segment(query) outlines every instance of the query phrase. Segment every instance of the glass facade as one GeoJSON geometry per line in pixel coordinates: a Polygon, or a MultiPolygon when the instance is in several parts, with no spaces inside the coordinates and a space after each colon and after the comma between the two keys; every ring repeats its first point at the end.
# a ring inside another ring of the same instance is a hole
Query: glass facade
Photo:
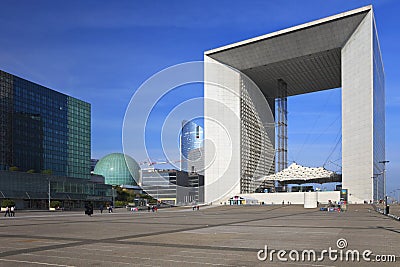
{"type": "Polygon", "coordinates": [[[55,200],[62,201],[63,207],[67,209],[78,208],[83,208],[86,201],[91,201],[100,204],[106,202],[111,202],[112,198],[112,187],[103,183],[99,183],[93,179],[86,179],[47,175],[33,173],[6,171],[0,171],[0,202],[4,199],[12,199],[16,201],[17,208],[22,209],[43,209],[48,208],[49,191],[50,189],[50,199],[55,200]]]}
{"type": "Polygon", "coordinates": [[[90,178],[90,160],[91,148],[90,139],[91,109],[90,104],[2,71],[0,71],[0,108],[1,112],[0,123],[0,170],[7,170],[11,167],[15,167],[21,171],[29,171],[39,172],[46,170],[57,176],[67,176],[77,178],[90,178]]]}
{"type": "Polygon", "coordinates": [[[105,183],[111,185],[137,185],[137,181],[139,181],[140,175],[140,168],[137,162],[132,158],[128,156],[121,153],[113,153],[104,157],[98,161],[94,169],[94,174],[101,175],[105,177],[105,183]]]}
{"type": "Polygon", "coordinates": [[[204,134],[203,128],[192,121],[186,121],[186,120],[182,122],[182,127],[180,139],[181,157],[181,171],[190,171],[188,166],[189,152],[192,150],[200,148],[203,146],[204,134]]]}
{"type": "Polygon", "coordinates": [[[246,78],[241,78],[241,85],[240,111],[241,125],[241,168],[240,193],[254,193],[260,185],[262,189],[275,187],[274,186],[273,182],[267,181],[262,184],[256,181],[257,178],[265,175],[274,173],[274,166],[273,162],[274,156],[274,151],[270,136],[274,134],[271,128],[268,130],[263,123],[262,118],[259,112],[258,107],[265,105],[265,102],[260,102],[259,96],[254,94],[257,89],[255,85],[246,78]]]}
{"type": "Polygon", "coordinates": [[[82,173],[88,174],[90,172],[91,142],[91,126],[90,122],[91,114],[91,109],[90,104],[74,98],[72,97],[67,97],[68,109],[68,154],[68,163],[67,176],[83,178],[82,173]]]}

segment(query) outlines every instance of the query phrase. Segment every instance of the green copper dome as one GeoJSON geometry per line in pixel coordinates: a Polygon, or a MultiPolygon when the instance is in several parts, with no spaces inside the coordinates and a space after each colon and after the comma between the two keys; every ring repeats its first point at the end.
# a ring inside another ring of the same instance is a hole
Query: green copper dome
{"type": "Polygon", "coordinates": [[[112,153],[100,159],[96,165],[94,170],[94,174],[101,175],[105,177],[105,183],[112,185],[137,185],[136,181],[139,181],[140,173],[140,168],[138,164],[134,159],[129,156],[125,155],[121,153],[112,153]]]}

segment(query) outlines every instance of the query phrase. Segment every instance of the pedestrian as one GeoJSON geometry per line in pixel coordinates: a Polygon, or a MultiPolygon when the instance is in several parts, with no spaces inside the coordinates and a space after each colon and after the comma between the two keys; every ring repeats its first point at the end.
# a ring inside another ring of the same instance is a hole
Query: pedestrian
{"type": "Polygon", "coordinates": [[[197,210],[199,210],[199,205],[197,205],[197,210]]]}
{"type": "Polygon", "coordinates": [[[151,208],[149,204],[147,207],[148,208],[148,212],[150,212],[151,208]]]}
{"type": "Polygon", "coordinates": [[[9,214],[10,211],[8,205],[5,209],[5,213],[4,217],[8,216],[6,215],[10,216],[10,212],[9,214]]]}
{"type": "Polygon", "coordinates": [[[100,208],[101,215],[103,213],[103,209],[104,209],[103,205],[100,205],[99,210],[100,208]]]}
{"type": "Polygon", "coordinates": [[[11,206],[10,211],[10,215],[11,217],[15,217],[15,206],[11,206]]]}
{"type": "Polygon", "coordinates": [[[91,204],[87,204],[85,207],[85,214],[86,214],[91,217],[93,213],[93,206],[91,204]]]}

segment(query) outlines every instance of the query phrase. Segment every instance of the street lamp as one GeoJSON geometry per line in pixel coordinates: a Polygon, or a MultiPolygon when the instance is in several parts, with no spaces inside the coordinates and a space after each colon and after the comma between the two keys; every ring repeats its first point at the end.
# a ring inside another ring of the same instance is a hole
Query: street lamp
{"type": "Polygon", "coordinates": [[[385,207],[387,204],[386,189],[386,163],[388,163],[391,161],[385,160],[381,161],[378,162],[383,164],[383,174],[384,190],[384,195],[385,207]]]}
{"type": "Polygon", "coordinates": [[[115,207],[115,187],[117,187],[113,185],[111,189],[112,189],[112,207],[115,207]]]}
{"type": "Polygon", "coordinates": [[[51,180],[50,178],[46,179],[48,180],[48,205],[50,211],[51,195],[51,180]]]}
{"type": "Polygon", "coordinates": [[[379,203],[379,181],[378,179],[379,175],[383,174],[381,173],[377,173],[379,174],[375,174],[371,177],[373,180],[373,182],[375,182],[376,192],[376,199],[378,205],[379,203]],[[374,180],[375,178],[375,181],[374,180]]]}
{"type": "Polygon", "coordinates": [[[373,179],[373,183],[375,188],[376,188],[376,201],[378,198],[378,192],[377,188],[376,184],[377,186],[377,181],[376,180],[377,176],[372,176],[371,179],[373,179]]]}

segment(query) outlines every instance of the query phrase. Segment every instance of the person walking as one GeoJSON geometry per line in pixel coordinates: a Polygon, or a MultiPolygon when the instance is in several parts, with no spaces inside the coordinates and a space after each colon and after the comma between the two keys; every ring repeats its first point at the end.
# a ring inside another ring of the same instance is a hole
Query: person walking
{"type": "Polygon", "coordinates": [[[103,209],[104,209],[103,205],[100,205],[99,210],[100,208],[101,215],[103,213],[103,209]]]}
{"type": "Polygon", "coordinates": [[[10,211],[8,205],[5,209],[5,213],[4,217],[8,216],[6,215],[10,216],[10,212],[9,214],[10,211]]]}
{"type": "Polygon", "coordinates": [[[10,215],[11,217],[15,217],[15,206],[11,206],[10,211],[10,215]]]}

